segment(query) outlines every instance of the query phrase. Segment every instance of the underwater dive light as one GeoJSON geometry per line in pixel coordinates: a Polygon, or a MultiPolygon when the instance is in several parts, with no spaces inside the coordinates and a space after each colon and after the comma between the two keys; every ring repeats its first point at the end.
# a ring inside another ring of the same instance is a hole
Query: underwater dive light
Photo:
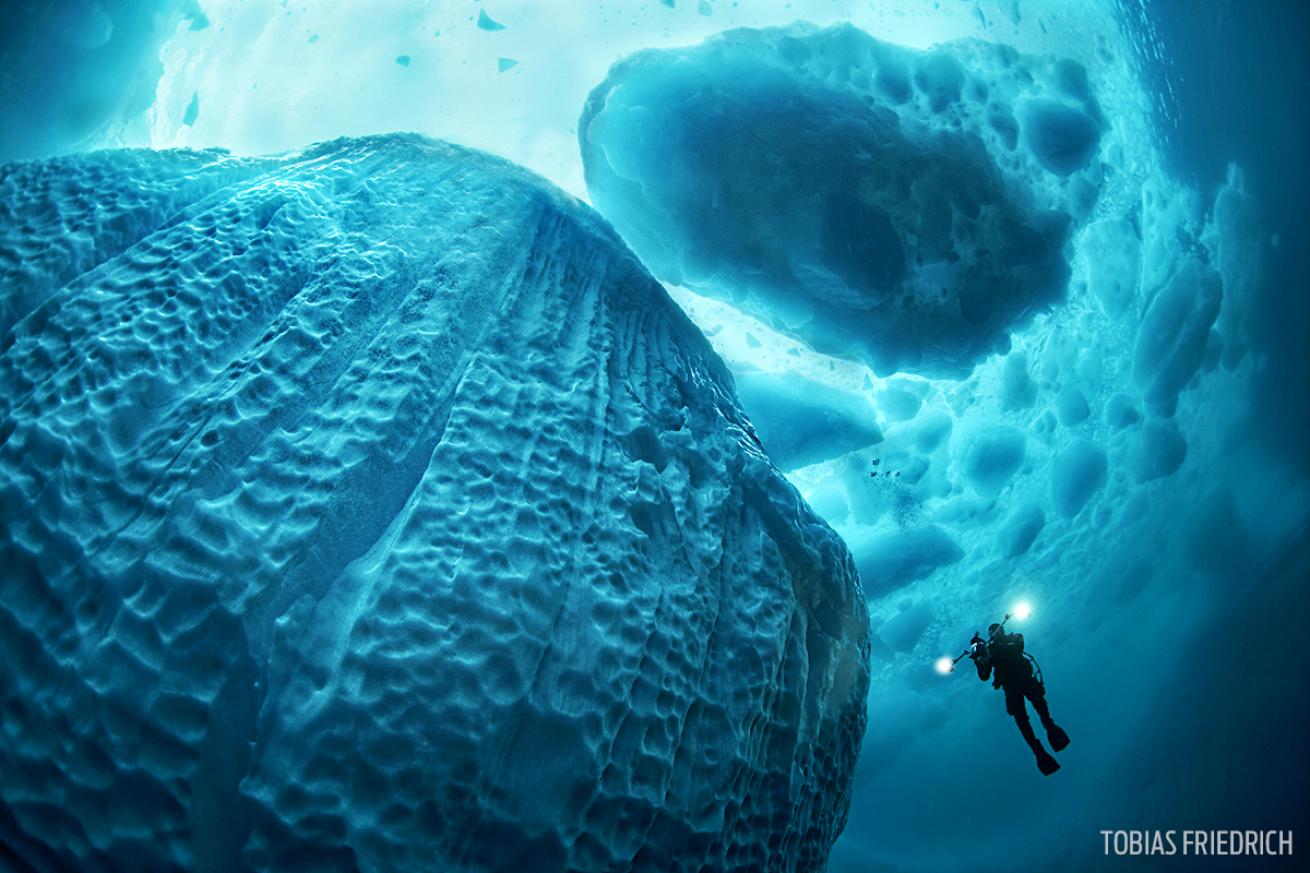
{"type": "Polygon", "coordinates": [[[1032,610],[1031,605],[1025,601],[1020,601],[1014,608],[1011,614],[1013,617],[1021,621],[1030,617],[1032,610]]]}
{"type": "Polygon", "coordinates": [[[945,675],[953,671],[954,665],[954,661],[948,656],[943,656],[935,662],[935,669],[940,674],[945,675]]]}

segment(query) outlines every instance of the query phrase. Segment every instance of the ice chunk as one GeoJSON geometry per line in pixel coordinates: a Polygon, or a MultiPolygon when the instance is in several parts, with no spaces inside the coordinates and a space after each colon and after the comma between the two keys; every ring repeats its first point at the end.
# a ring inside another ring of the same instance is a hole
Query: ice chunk
{"type": "Polygon", "coordinates": [[[515,59],[506,57],[500,57],[498,60],[498,72],[504,73],[518,65],[519,61],[515,59]]]}
{"type": "Polygon", "coordinates": [[[846,521],[850,513],[850,507],[845,485],[842,479],[834,476],[823,478],[816,487],[805,494],[806,500],[815,513],[832,525],[838,525],[846,521]]]}
{"type": "Polygon", "coordinates": [[[1140,269],[1140,241],[1134,228],[1128,221],[1121,219],[1104,219],[1088,225],[1080,239],[1080,247],[1086,263],[1089,289],[1098,300],[1103,311],[1113,319],[1126,311],[1136,296],[1140,269]]]}
{"type": "Polygon", "coordinates": [[[957,562],[964,556],[963,551],[952,537],[939,526],[930,524],[903,528],[890,529],[875,527],[845,528],[842,532],[855,558],[863,587],[870,597],[882,596],[931,575],[939,569],[957,562]]]}
{"type": "Polygon", "coordinates": [[[1179,469],[1187,454],[1187,444],[1176,423],[1169,419],[1148,421],[1141,431],[1133,458],[1133,469],[1137,482],[1143,482],[1171,475],[1179,469]]]}
{"type": "Polygon", "coordinates": [[[1002,555],[1011,558],[1025,554],[1031,547],[1045,525],[1045,514],[1037,503],[1029,501],[1018,508],[1007,518],[998,536],[998,542],[1002,555]]]}
{"type": "Polygon", "coordinates": [[[1090,415],[1090,409],[1085,396],[1075,385],[1071,384],[1065,386],[1060,392],[1057,401],[1057,413],[1060,423],[1065,426],[1074,426],[1086,420],[1090,415]]]}
{"type": "Polygon", "coordinates": [[[893,385],[889,385],[876,394],[876,402],[879,409],[894,421],[904,421],[912,419],[917,415],[922,401],[919,395],[909,390],[893,385]]]}
{"type": "Polygon", "coordinates": [[[1132,399],[1123,393],[1116,393],[1110,397],[1106,403],[1104,415],[1108,424],[1117,431],[1140,421],[1141,417],[1132,399]]]}
{"type": "Polygon", "coordinates": [[[193,126],[198,119],[199,113],[199,101],[198,92],[193,92],[193,96],[184,114],[182,121],[185,126],[193,126]]]}
{"type": "Polygon", "coordinates": [[[477,28],[490,32],[500,31],[506,29],[505,25],[501,24],[490,17],[484,9],[479,11],[477,22],[477,28]]]}
{"type": "Polygon", "coordinates": [[[1141,205],[1141,287],[1149,300],[1198,246],[1203,224],[1203,208],[1198,193],[1161,176],[1153,176],[1143,185],[1141,205]]]}
{"type": "Polygon", "coordinates": [[[1022,431],[1007,425],[994,425],[981,428],[969,435],[962,450],[963,469],[966,477],[975,491],[986,496],[995,496],[1006,486],[1023,463],[1026,452],[1026,442],[1022,431]]]}
{"type": "Polygon", "coordinates": [[[882,440],[882,434],[877,424],[873,408],[864,396],[811,380],[793,371],[778,374],[750,370],[736,373],[736,383],[739,397],[770,457],[785,471],[823,461],[882,440]]]}
{"type": "Polygon", "coordinates": [[[918,450],[926,454],[934,452],[949,436],[953,428],[953,420],[950,414],[944,410],[938,409],[925,414],[916,424],[915,437],[915,445],[918,450]]]}
{"type": "Polygon", "coordinates": [[[1025,100],[1021,105],[1018,115],[1025,142],[1041,165],[1060,176],[1066,176],[1087,166],[1098,147],[1100,136],[1100,125],[1084,111],[1055,100],[1025,100]]]}
{"type": "Polygon", "coordinates": [[[824,353],[862,360],[880,374],[903,370],[938,376],[963,377],[988,354],[1007,351],[1010,331],[1064,296],[1069,271],[1062,248],[1099,184],[1091,166],[1102,122],[1096,102],[1069,63],[1021,55],[1003,46],[970,41],[921,52],[881,42],[847,24],[821,30],[799,23],[784,29],[729,31],[693,48],[643,51],[617,63],[588,99],[579,127],[587,184],[594,201],[658,277],[731,302],[824,353]]]}
{"type": "MultiPolygon", "coordinates": [[[[1250,341],[1246,321],[1248,308],[1263,279],[1262,244],[1264,233],[1259,204],[1248,191],[1244,175],[1237,167],[1230,165],[1225,183],[1216,194],[1210,231],[1210,243],[1215,255],[1214,264],[1223,281],[1224,303],[1217,321],[1225,338],[1224,359],[1226,366],[1233,367],[1240,360],[1250,341]]],[[[1272,245],[1278,245],[1276,236],[1272,245]]]]}
{"type": "Polygon", "coordinates": [[[1104,484],[1107,472],[1107,460],[1104,450],[1087,440],[1079,438],[1065,448],[1053,461],[1051,471],[1051,498],[1056,509],[1067,518],[1075,517],[1089,500],[1104,484]]]}
{"type": "Polygon", "coordinates": [[[1036,396],[1036,387],[1032,380],[1028,370],[1028,361],[1026,353],[1015,351],[1006,357],[1002,372],[1001,396],[1002,408],[1006,411],[1015,411],[1028,408],[1034,403],[1036,396]]]}
{"type": "Polygon", "coordinates": [[[1204,355],[1211,327],[1219,311],[1222,289],[1218,273],[1194,258],[1189,258],[1154,297],[1139,326],[1134,348],[1133,375],[1147,402],[1156,413],[1165,416],[1173,416],[1179,393],[1196,372],[1204,355]]]}
{"type": "Polygon", "coordinates": [[[850,554],[758,449],[724,367],[701,336],[598,215],[517,167],[476,152],[407,135],[337,141],[259,163],[215,154],[108,152],[8,167],[0,236],[12,250],[67,252],[62,216],[92,214],[91,194],[131,221],[85,222],[76,258],[39,260],[44,299],[7,336],[0,357],[0,695],[3,844],[42,867],[120,869],[312,870],[707,869],[821,866],[845,816],[868,695],[868,618],[850,554]]]}
{"type": "Polygon", "coordinates": [[[902,603],[898,613],[877,627],[876,636],[891,650],[901,652],[910,652],[933,620],[933,609],[927,601],[902,603]]]}

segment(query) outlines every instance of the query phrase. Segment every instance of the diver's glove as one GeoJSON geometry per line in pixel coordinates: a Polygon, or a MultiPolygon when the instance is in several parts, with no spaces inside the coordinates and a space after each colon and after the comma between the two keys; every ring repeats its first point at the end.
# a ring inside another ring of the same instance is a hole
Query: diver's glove
{"type": "Polygon", "coordinates": [[[980,640],[971,643],[969,651],[969,657],[974,660],[984,657],[988,654],[987,644],[980,640]]]}

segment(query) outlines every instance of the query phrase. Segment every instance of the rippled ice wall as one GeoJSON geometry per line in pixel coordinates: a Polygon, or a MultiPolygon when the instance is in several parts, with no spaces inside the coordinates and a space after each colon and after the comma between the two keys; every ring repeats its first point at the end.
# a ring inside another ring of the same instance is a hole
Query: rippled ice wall
{"type": "Polygon", "coordinates": [[[1306,826],[1306,678],[1296,640],[1306,621],[1307,421],[1304,195],[1305,123],[1285,111],[1305,98],[1304,20],[1273,3],[1241,16],[1222,4],[1037,2],[849,3],[844,2],[579,4],[505,3],[474,6],[343,4],[271,11],[251,4],[162,5],[148,20],[114,3],[88,4],[100,13],[49,21],[8,57],[48,99],[6,104],[7,117],[32,119],[33,137],[6,141],[6,158],[105,144],[223,146],[254,155],[346,134],[408,128],[489,149],[537,171],[603,211],[725,359],[742,403],[771,458],[850,548],[867,594],[874,632],[867,732],[855,772],[850,816],[831,870],[1094,869],[1101,827],[1306,826]],[[1074,738],[1056,777],[1040,777],[994,693],[963,675],[941,678],[930,667],[1022,596],[1036,608],[1023,630],[1046,671],[1053,711],[1074,738]],[[80,83],[98,67],[104,99],[80,83]]]}

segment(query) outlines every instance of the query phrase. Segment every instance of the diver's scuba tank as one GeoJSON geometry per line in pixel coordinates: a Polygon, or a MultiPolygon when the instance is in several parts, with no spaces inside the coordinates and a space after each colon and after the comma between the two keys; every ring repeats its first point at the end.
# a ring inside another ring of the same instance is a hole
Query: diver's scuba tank
{"type": "Polygon", "coordinates": [[[1034,656],[1025,652],[1023,655],[1033,668],[1035,677],[1038,684],[1044,689],[1044,677],[1040,666],[1034,656]]]}

